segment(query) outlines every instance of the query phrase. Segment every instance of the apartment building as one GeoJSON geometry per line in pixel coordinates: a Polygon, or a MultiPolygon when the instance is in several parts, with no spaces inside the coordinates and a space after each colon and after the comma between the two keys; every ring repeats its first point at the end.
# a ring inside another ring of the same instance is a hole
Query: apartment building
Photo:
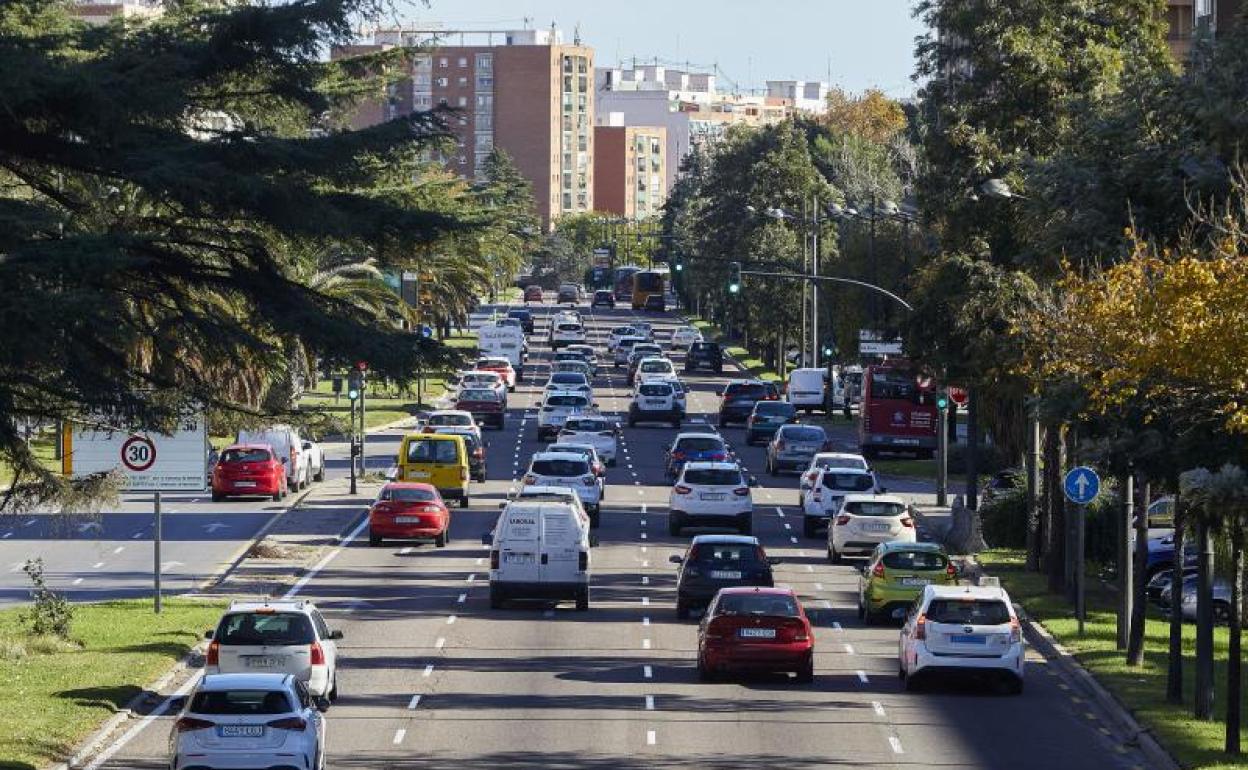
{"type": "Polygon", "coordinates": [[[1176,60],[1186,62],[1190,55],[1193,44],[1198,34],[1206,34],[1216,37],[1219,33],[1228,30],[1241,20],[1245,5],[1244,0],[1168,0],[1166,17],[1167,25],[1167,42],[1176,60]]]}
{"type": "Polygon", "coordinates": [[[596,211],[611,212],[629,219],[644,219],[660,215],[666,197],[667,145],[666,129],[661,126],[623,126],[623,114],[615,113],[608,118],[609,125],[596,126],[594,130],[594,170],[595,174],[594,195],[596,211]]]}

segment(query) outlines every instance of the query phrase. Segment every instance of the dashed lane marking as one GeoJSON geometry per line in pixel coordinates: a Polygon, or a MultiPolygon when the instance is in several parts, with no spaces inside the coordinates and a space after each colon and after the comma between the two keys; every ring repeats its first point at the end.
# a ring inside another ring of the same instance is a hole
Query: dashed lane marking
{"type": "Polygon", "coordinates": [[[466,582],[471,583],[475,582],[476,576],[474,572],[467,577],[466,582]]]}
{"type": "Polygon", "coordinates": [[[647,665],[643,667],[643,678],[648,679],[653,678],[653,670],[651,666],[647,665]]]}
{"type": "Polygon", "coordinates": [[[885,710],[881,703],[877,701],[872,701],[872,706],[874,711],[876,715],[884,719],[886,716],[885,710]]]}
{"type": "Polygon", "coordinates": [[[444,648],[446,643],[446,639],[440,636],[435,643],[435,648],[440,649],[444,648]]]}
{"type": "Polygon", "coordinates": [[[860,682],[864,684],[869,683],[869,679],[866,673],[862,670],[857,670],[856,674],[860,682]]]}
{"type": "Polygon", "coordinates": [[[455,623],[457,619],[457,616],[452,614],[447,618],[446,625],[450,625],[455,623]]]}
{"type": "Polygon", "coordinates": [[[407,706],[408,710],[415,710],[418,706],[421,699],[421,695],[417,694],[418,695],[413,695],[407,706]]]}
{"type": "Polygon", "coordinates": [[[647,745],[655,745],[657,739],[655,730],[651,730],[647,732],[647,745]]]}
{"type": "Polygon", "coordinates": [[[641,598],[641,604],[644,606],[649,606],[650,601],[648,597],[644,596],[642,597],[641,598]]]}
{"type": "Polygon", "coordinates": [[[423,672],[422,676],[426,678],[430,677],[434,670],[434,664],[427,664],[423,672]]]}
{"type": "Polygon", "coordinates": [[[457,599],[457,603],[462,604],[466,602],[467,597],[467,593],[460,593],[457,599]]]}
{"type": "Polygon", "coordinates": [[[82,583],[84,579],[80,577],[71,582],[74,585],[78,585],[82,583]]]}
{"type": "Polygon", "coordinates": [[[650,624],[650,619],[648,616],[644,616],[642,620],[643,627],[644,626],[649,626],[650,624]]]}
{"type": "Polygon", "coordinates": [[[94,564],[92,568],[95,569],[99,569],[104,566],[104,562],[101,561],[94,564]]]}
{"type": "Polygon", "coordinates": [[[654,696],[648,694],[645,698],[645,709],[650,711],[654,711],[654,696]]]}
{"type": "Polygon", "coordinates": [[[641,579],[642,586],[643,585],[649,585],[649,577],[644,575],[641,579]]]}
{"type": "Polygon", "coordinates": [[[896,736],[889,736],[888,740],[891,747],[895,754],[904,754],[904,751],[900,741],[896,736]]]}
{"type": "Polygon", "coordinates": [[[398,729],[395,734],[393,740],[393,744],[396,745],[401,744],[406,734],[406,729],[398,729]]]}
{"type": "Polygon", "coordinates": [[[814,586],[817,591],[821,591],[824,590],[823,585],[822,583],[815,582],[814,586]]]}
{"type": "MultiPolygon", "coordinates": [[[[790,539],[791,543],[796,545],[798,542],[797,538],[795,536],[791,536],[790,539]]],[[[787,523],[786,526],[787,528],[787,523]]]]}
{"type": "Polygon", "coordinates": [[[850,655],[854,655],[855,653],[853,646],[849,643],[844,644],[845,652],[850,655]]]}
{"type": "Polygon", "coordinates": [[[832,624],[833,629],[837,631],[843,631],[843,628],[839,621],[834,621],[832,624]]]}
{"type": "Polygon", "coordinates": [[[642,648],[647,650],[651,649],[651,640],[648,638],[642,640],[642,648]]]}

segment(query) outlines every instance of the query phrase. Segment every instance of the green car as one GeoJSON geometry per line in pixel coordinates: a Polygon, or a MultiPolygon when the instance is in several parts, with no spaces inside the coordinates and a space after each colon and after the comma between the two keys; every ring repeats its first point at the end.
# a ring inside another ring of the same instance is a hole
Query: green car
{"type": "Polygon", "coordinates": [[[933,543],[914,543],[894,541],[880,544],[872,554],[859,579],[858,616],[869,624],[887,618],[900,618],[926,585],[957,585],[958,572],[941,545],[933,543]]]}

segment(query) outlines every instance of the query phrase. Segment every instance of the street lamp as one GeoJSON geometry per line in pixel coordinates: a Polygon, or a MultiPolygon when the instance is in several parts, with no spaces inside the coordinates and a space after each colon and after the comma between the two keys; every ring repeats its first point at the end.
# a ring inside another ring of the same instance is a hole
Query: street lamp
{"type": "MultiPolygon", "coordinates": [[[[792,214],[777,206],[767,207],[761,211],[753,206],[747,204],[746,209],[753,214],[758,214],[777,221],[786,221],[794,223],[803,230],[803,235],[810,234],[811,258],[809,265],[811,276],[817,276],[819,269],[819,231],[818,200],[815,196],[812,217],[808,220],[805,215],[805,201],[803,201],[803,214],[799,216],[792,214]]],[[[818,305],[818,282],[810,281],[811,298],[809,327],[810,331],[809,344],[809,352],[812,367],[818,367],[820,351],[818,305]]],[[[803,289],[803,319],[802,323],[803,335],[807,334],[806,327],[806,304],[805,289],[803,289]]],[[[804,252],[806,247],[805,239],[803,245],[804,252]]],[[[803,357],[807,353],[803,349],[803,357]]]]}

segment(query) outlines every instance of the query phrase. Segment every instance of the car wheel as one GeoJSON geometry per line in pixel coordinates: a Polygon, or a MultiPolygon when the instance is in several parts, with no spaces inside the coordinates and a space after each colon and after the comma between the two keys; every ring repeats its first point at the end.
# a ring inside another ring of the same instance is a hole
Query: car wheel
{"type": "Polygon", "coordinates": [[[813,657],[806,662],[806,663],[797,673],[797,682],[803,684],[811,684],[814,680],[814,670],[813,657]]]}
{"type": "Polygon", "coordinates": [[[752,517],[748,514],[739,521],[738,528],[741,535],[746,536],[752,535],[752,517]]]}
{"type": "Polygon", "coordinates": [[[679,620],[687,620],[690,616],[690,609],[686,604],[678,600],[676,604],[676,615],[679,620]]]}
{"type": "Polygon", "coordinates": [[[865,621],[867,617],[867,613],[864,605],[859,601],[857,608],[857,616],[860,621],[865,621]]]}
{"type": "Polygon", "coordinates": [[[435,547],[442,548],[446,547],[449,537],[449,528],[435,537],[435,547]]]}
{"type": "Polygon", "coordinates": [[[370,532],[369,537],[369,547],[377,547],[381,545],[382,541],[382,537],[379,535],[370,532]]]}
{"type": "Polygon", "coordinates": [[[212,502],[219,502],[225,499],[225,496],[221,494],[216,492],[212,492],[211,497],[212,502]]]}
{"type": "Polygon", "coordinates": [[[704,664],[703,660],[699,657],[697,664],[698,679],[703,682],[711,682],[715,680],[714,672],[709,667],[704,664]]]}
{"type": "Polygon", "coordinates": [[[682,524],[681,520],[673,515],[669,514],[668,527],[669,536],[676,537],[680,536],[682,528],[682,524]]]}
{"type": "Polygon", "coordinates": [[[459,508],[467,508],[470,502],[468,494],[463,494],[459,500],[459,508]]]}
{"type": "Polygon", "coordinates": [[[332,702],[338,701],[339,693],[336,675],[336,670],[335,672],[330,689],[327,695],[328,699],[332,702]]]}
{"type": "Polygon", "coordinates": [[[803,522],[803,535],[807,538],[815,538],[817,535],[817,531],[816,520],[809,518],[805,518],[803,522]]]}
{"type": "Polygon", "coordinates": [[[314,476],[314,481],[320,482],[324,480],[325,474],[325,467],[323,462],[319,467],[317,472],[314,476]]]}
{"type": "Polygon", "coordinates": [[[589,611],[589,588],[585,588],[578,591],[576,598],[576,610],[580,612],[589,611]]]}
{"type": "Polygon", "coordinates": [[[921,683],[917,674],[904,674],[904,687],[907,692],[916,692],[920,690],[921,683]]]}
{"type": "Polygon", "coordinates": [[[828,547],[828,552],[829,560],[834,564],[842,564],[843,560],[841,554],[835,550],[834,546],[830,544],[828,547]]]}

